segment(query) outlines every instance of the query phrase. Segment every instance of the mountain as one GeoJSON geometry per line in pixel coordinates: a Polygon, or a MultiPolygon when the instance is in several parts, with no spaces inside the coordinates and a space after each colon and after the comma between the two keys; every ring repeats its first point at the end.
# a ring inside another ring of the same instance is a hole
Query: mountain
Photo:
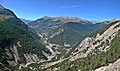
{"type": "Polygon", "coordinates": [[[106,24],[101,23],[95,24],[92,23],[94,22],[89,21],[74,17],[67,17],[61,16],[63,17],[59,16],[61,17],[50,17],[46,16],[42,18],[32,22],[28,23],[29,26],[34,29],[45,38],[49,38],[48,39],[47,41],[53,44],[58,44],[60,46],[66,46],[64,45],[65,43],[71,46],[72,47],[74,45],[84,37],[92,32],[93,32],[102,27],[106,25],[106,24]],[[78,39],[77,37],[82,37],[78,39]],[[62,40],[63,42],[60,41],[62,40]],[[75,37],[77,38],[74,38],[75,37]]]}
{"type": "Polygon", "coordinates": [[[33,21],[34,20],[28,20],[21,18],[20,19],[26,24],[27,24],[33,21]]]}
{"type": "Polygon", "coordinates": [[[45,53],[51,54],[50,53],[45,47],[39,40],[37,34],[23,22],[18,18],[16,16],[11,10],[7,9],[0,5],[0,71],[11,71],[15,70],[20,67],[23,67],[29,64],[40,61],[41,59],[44,60],[47,58],[42,54],[43,50],[45,53]]]}
{"type": "Polygon", "coordinates": [[[69,54],[79,42],[80,42],[86,37],[97,30],[105,26],[106,24],[106,22],[101,22],[99,23],[95,22],[82,19],[75,17],[62,16],[58,17],[51,17],[45,16],[35,21],[28,23],[28,26],[34,29],[38,34],[41,38],[41,40],[43,43],[44,44],[48,47],[49,47],[48,49],[50,50],[53,56],[51,57],[54,58],[56,61],[56,59],[60,59],[65,57],[69,55],[69,54]]]}
{"type": "Polygon", "coordinates": [[[46,20],[51,19],[54,21],[60,21],[65,23],[68,22],[80,22],[80,21],[84,24],[88,23],[88,24],[92,22],[93,24],[93,21],[89,21],[84,19],[81,19],[77,17],[65,16],[61,16],[55,17],[43,16],[45,17],[41,17],[46,20]]]}
{"type": "MultiPolygon", "coordinates": [[[[119,71],[120,69],[120,47],[119,49],[120,45],[120,19],[117,19],[113,20],[105,27],[99,30],[90,36],[86,38],[80,43],[76,46],[75,51],[74,49],[68,59],[66,59],[63,61],[62,61],[56,65],[53,66],[48,68],[46,71],[119,71]]],[[[45,65],[49,65],[51,64],[47,64],[45,65]]]]}
{"type": "Polygon", "coordinates": [[[18,18],[17,17],[11,10],[4,8],[1,4],[0,7],[0,71],[119,71],[120,69],[120,22],[120,18],[112,19],[112,20],[97,22],[99,21],[91,21],[75,17],[61,16],[57,17],[53,17],[45,16],[39,19],[30,22],[23,19],[22,20],[18,18]],[[25,23],[25,22],[29,22],[30,23],[25,23]]]}

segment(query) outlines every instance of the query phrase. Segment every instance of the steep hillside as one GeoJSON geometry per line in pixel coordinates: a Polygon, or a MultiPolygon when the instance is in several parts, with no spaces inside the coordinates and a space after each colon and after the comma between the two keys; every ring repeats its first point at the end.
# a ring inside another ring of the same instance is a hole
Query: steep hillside
{"type": "Polygon", "coordinates": [[[49,71],[110,71],[110,70],[114,71],[118,71],[120,68],[120,60],[119,62],[120,54],[120,42],[119,44],[120,40],[120,19],[115,19],[117,20],[114,20],[107,26],[91,36],[86,38],[79,44],[78,44],[76,48],[72,53],[69,59],[66,60],[52,67],[47,69],[49,71]]]}
{"type": "Polygon", "coordinates": [[[12,71],[19,67],[20,66],[26,66],[24,65],[29,64],[35,62],[40,61],[40,59],[46,59],[46,57],[42,54],[42,50],[43,51],[50,54],[50,53],[47,49],[46,50],[44,45],[40,43],[38,39],[36,39],[37,37],[35,34],[35,32],[33,33],[30,28],[19,19],[17,18],[13,12],[9,10],[4,8],[5,7],[0,6],[0,71],[12,70],[12,71]]]}

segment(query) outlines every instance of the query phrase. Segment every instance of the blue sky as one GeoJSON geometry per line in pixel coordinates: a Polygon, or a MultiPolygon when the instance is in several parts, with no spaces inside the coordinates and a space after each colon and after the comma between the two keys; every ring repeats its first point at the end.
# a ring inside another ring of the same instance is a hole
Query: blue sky
{"type": "Polygon", "coordinates": [[[31,20],[34,20],[44,16],[73,16],[86,19],[91,20],[106,20],[114,18],[120,18],[120,0],[0,0],[0,4],[1,4],[5,7],[12,10],[13,11],[14,11],[17,16],[23,18],[31,20]]]}

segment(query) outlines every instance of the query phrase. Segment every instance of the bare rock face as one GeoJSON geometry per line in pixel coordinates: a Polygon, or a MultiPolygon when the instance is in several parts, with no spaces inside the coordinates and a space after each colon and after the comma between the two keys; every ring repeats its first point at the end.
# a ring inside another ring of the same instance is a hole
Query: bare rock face
{"type": "MultiPolygon", "coordinates": [[[[6,47],[6,55],[7,57],[5,58],[9,59],[7,61],[10,65],[15,66],[19,64],[18,61],[20,61],[21,57],[19,55],[18,49],[21,47],[20,42],[17,42],[17,44],[12,46],[12,47],[9,48],[11,49],[7,49],[6,47]]],[[[25,62],[29,64],[39,61],[39,59],[37,55],[35,54],[31,54],[27,53],[25,54],[24,55],[24,56],[26,60],[25,62]]]]}
{"type": "Polygon", "coordinates": [[[14,44],[12,49],[11,49],[13,53],[14,59],[15,57],[15,62],[17,63],[20,58],[19,59],[17,48],[14,44]]]}
{"type": "Polygon", "coordinates": [[[101,52],[106,52],[109,48],[109,44],[115,37],[118,33],[118,32],[120,29],[119,24],[120,26],[120,22],[118,22],[116,23],[111,26],[101,34],[99,33],[94,37],[88,37],[80,43],[76,49],[74,50],[76,51],[73,51],[71,56],[70,61],[73,61],[77,59],[86,57],[90,54],[95,54],[95,50],[99,50],[101,52]]]}
{"type": "Polygon", "coordinates": [[[14,66],[18,64],[18,62],[20,59],[19,54],[17,49],[19,48],[18,45],[13,45],[13,46],[9,48],[11,49],[6,49],[6,54],[8,57],[7,58],[8,60],[7,61],[10,65],[14,66]]]}
{"type": "Polygon", "coordinates": [[[30,54],[26,53],[25,55],[24,53],[24,56],[26,60],[27,63],[33,63],[39,61],[39,59],[37,55],[35,54],[30,54]]]}

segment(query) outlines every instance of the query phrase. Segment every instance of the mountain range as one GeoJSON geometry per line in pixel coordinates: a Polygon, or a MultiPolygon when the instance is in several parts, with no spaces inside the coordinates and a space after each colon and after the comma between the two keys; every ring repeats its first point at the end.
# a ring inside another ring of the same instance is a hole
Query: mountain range
{"type": "Polygon", "coordinates": [[[57,17],[53,17],[45,16],[34,21],[22,19],[17,17],[11,10],[7,9],[0,5],[0,71],[111,71],[119,71],[120,69],[120,47],[119,49],[120,43],[120,20],[119,18],[106,21],[93,21],[82,19],[77,17],[61,16],[57,17]]]}

